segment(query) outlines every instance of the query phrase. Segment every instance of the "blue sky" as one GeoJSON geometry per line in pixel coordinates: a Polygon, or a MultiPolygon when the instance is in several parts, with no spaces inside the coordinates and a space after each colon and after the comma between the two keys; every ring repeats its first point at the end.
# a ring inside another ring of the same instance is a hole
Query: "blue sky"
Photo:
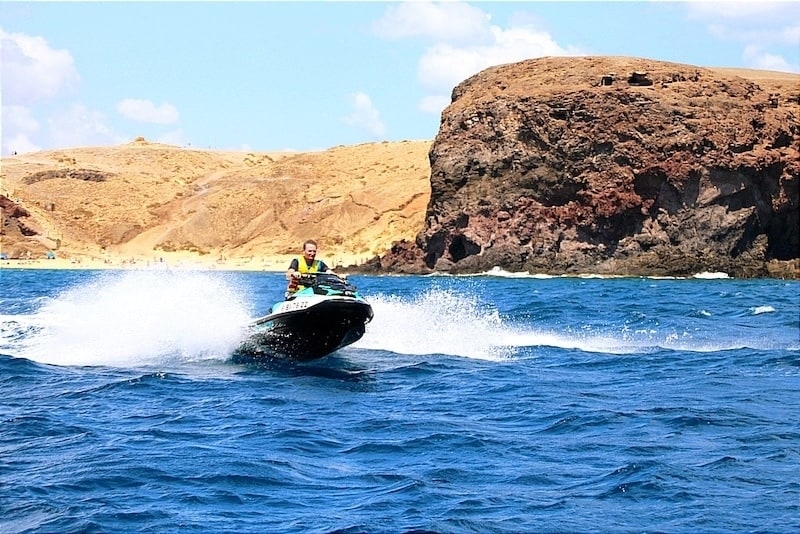
{"type": "Polygon", "coordinates": [[[102,146],[126,143],[141,135],[150,141],[217,150],[271,151],[288,150],[310,151],[367,142],[433,139],[454,85],[491,65],[544,56],[597,55],[635,56],[702,66],[722,66],[800,72],[800,2],[486,2],[153,2],[3,2],[0,6],[0,78],[2,155],[80,146],[102,146]]]}

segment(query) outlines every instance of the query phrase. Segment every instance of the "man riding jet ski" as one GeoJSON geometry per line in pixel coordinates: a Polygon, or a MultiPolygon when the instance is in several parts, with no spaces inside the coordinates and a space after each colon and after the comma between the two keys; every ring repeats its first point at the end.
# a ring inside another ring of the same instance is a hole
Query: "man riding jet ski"
{"type": "Polygon", "coordinates": [[[365,334],[366,325],[373,317],[372,307],[360,295],[356,286],[349,283],[346,278],[330,271],[324,263],[315,259],[316,244],[308,240],[304,245],[304,257],[293,260],[287,273],[289,281],[285,300],[274,304],[269,314],[252,322],[249,335],[238,349],[239,354],[258,357],[281,357],[302,360],[318,359],[357,341],[365,334]]]}
{"type": "Polygon", "coordinates": [[[286,274],[286,277],[289,282],[286,293],[286,298],[289,299],[302,287],[299,282],[302,274],[311,274],[328,272],[332,274],[337,275],[321,260],[317,260],[316,257],[318,247],[314,240],[308,240],[303,243],[303,255],[292,259],[286,274]]]}

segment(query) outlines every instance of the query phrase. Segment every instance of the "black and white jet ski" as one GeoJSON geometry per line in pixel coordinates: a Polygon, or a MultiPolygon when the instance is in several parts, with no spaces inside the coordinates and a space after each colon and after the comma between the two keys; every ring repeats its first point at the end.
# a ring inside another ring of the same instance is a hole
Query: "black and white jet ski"
{"type": "Polygon", "coordinates": [[[311,360],[321,358],[359,340],[364,335],[366,326],[373,318],[373,309],[360,295],[357,288],[342,278],[330,273],[302,274],[299,283],[303,287],[287,300],[275,303],[269,314],[253,321],[249,326],[249,334],[236,352],[241,355],[253,357],[279,357],[300,360],[311,360]]]}

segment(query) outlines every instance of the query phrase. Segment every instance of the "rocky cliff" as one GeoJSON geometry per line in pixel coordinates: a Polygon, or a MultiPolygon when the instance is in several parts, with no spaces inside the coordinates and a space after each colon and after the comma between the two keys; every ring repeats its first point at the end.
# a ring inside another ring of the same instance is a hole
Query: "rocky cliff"
{"type": "Polygon", "coordinates": [[[688,275],[704,271],[724,271],[734,276],[798,276],[798,182],[800,174],[800,76],[775,72],[706,68],[633,58],[584,57],[539,59],[487,69],[456,87],[435,141],[375,143],[308,153],[255,153],[196,150],[138,140],[121,146],[57,150],[2,158],[0,174],[0,252],[14,258],[40,258],[53,249],[58,256],[117,263],[139,258],[194,258],[260,269],[264,257],[275,257],[278,266],[308,237],[319,238],[325,259],[362,270],[388,272],[479,272],[498,266],[507,270],[570,274],[688,275]]]}
{"type": "Polygon", "coordinates": [[[431,195],[423,228],[414,241],[395,242],[390,252],[370,264],[374,270],[407,272],[479,272],[498,266],[511,271],[648,275],[687,275],[704,271],[723,271],[735,276],[797,276],[799,250],[800,106],[797,75],[751,71],[744,78],[740,72],[632,58],[576,57],[537,59],[490,68],[456,86],[429,154],[431,169],[431,195]]]}

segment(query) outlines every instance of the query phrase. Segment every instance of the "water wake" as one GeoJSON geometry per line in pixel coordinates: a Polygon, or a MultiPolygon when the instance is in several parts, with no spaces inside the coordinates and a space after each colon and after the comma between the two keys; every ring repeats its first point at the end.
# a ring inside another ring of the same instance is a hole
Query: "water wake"
{"type": "MultiPolygon", "coordinates": [[[[41,363],[64,365],[101,365],[122,366],[154,364],[169,361],[194,361],[226,358],[242,339],[250,314],[240,291],[220,277],[197,272],[163,271],[127,271],[123,273],[110,273],[85,284],[76,286],[46,302],[31,316],[18,316],[16,330],[27,333],[18,343],[18,355],[41,363]]],[[[4,338],[13,337],[13,333],[5,333],[4,338]]]]}
{"type": "Polygon", "coordinates": [[[447,290],[430,290],[420,295],[409,298],[381,295],[368,297],[375,312],[375,318],[368,326],[366,335],[357,343],[357,347],[390,351],[403,354],[423,355],[428,354],[442,354],[495,361],[507,359],[512,350],[503,343],[505,328],[496,309],[480,305],[476,297],[447,290]]]}
{"type": "MultiPolygon", "coordinates": [[[[381,295],[368,297],[375,311],[375,318],[368,326],[366,335],[355,346],[362,348],[391,351],[396,353],[418,355],[441,354],[494,361],[513,359],[524,348],[547,347],[613,354],[633,354],[669,350],[704,353],[742,349],[770,350],[785,345],[780,340],[751,338],[736,330],[730,332],[727,323],[695,324],[680,324],[633,327],[625,324],[602,326],[578,323],[569,325],[546,323],[534,327],[528,323],[520,325],[502,316],[493,305],[479,302],[477,297],[467,292],[437,289],[430,289],[418,296],[404,297],[381,295]]],[[[756,314],[773,312],[771,307],[760,307],[750,312],[756,314]]],[[[706,320],[711,314],[702,310],[694,316],[706,320]]]]}

